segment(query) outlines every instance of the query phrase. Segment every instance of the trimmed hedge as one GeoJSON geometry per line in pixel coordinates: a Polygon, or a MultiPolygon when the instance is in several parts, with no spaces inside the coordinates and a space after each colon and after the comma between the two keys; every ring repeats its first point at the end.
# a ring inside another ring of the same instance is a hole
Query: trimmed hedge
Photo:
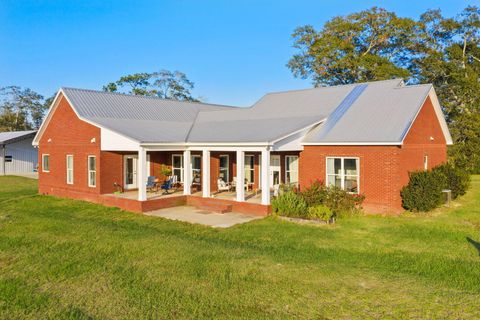
{"type": "Polygon", "coordinates": [[[401,193],[403,207],[408,210],[413,211],[429,211],[441,205],[444,201],[442,190],[447,189],[451,190],[452,194],[452,199],[456,199],[459,196],[465,194],[469,186],[470,181],[470,177],[468,173],[447,163],[436,167],[429,171],[418,171],[409,173],[410,179],[408,185],[402,188],[401,193]]]}

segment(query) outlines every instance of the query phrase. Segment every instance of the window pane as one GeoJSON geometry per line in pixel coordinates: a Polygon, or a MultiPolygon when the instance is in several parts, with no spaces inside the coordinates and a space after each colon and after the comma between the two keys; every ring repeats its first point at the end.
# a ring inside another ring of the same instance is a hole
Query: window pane
{"type": "Polygon", "coordinates": [[[245,156],[245,167],[244,165],[245,171],[245,179],[248,181],[246,182],[253,183],[254,181],[254,156],[248,155],[250,156],[245,156]]]}
{"type": "Polygon", "coordinates": [[[48,155],[44,155],[43,158],[43,170],[45,171],[49,171],[49,157],[48,155]]]}
{"type": "Polygon", "coordinates": [[[192,157],[192,168],[195,170],[200,170],[201,168],[201,157],[197,156],[193,156],[195,157],[192,157]]]}
{"type": "Polygon", "coordinates": [[[177,168],[181,168],[182,166],[182,157],[180,156],[173,156],[173,167],[177,168]]]}
{"type": "Polygon", "coordinates": [[[94,171],[89,173],[89,185],[92,186],[96,186],[96,173],[94,171]]]}
{"type": "Polygon", "coordinates": [[[341,158],[327,158],[327,173],[330,174],[340,174],[341,172],[341,158]]]}
{"type": "Polygon", "coordinates": [[[341,177],[336,175],[328,175],[327,180],[327,185],[335,186],[339,188],[341,188],[341,177]]]}
{"type": "Polygon", "coordinates": [[[357,175],[357,164],[358,160],[356,159],[344,159],[344,170],[346,175],[357,175]]]}
{"type": "Polygon", "coordinates": [[[345,179],[345,189],[347,192],[358,193],[358,187],[357,176],[346,176],[345,179]]]}
{"type": "Polygon", "coordinates": [[[228,166],[228,156],[220,156],[220,162],[219,166],[222,168],[224,168],[228,166]]]}
{"type": "MultiPolygon", "coordinates": [[[[89,170],[96,170],[96,158],[94,157],[90,157],[88,158],[89,160],[89,170]]],[[[133,165],[133,159],[132,161],[132,167],[133,165]]],[[[132,159],[127,159],[130,160],[132,159]]]]}

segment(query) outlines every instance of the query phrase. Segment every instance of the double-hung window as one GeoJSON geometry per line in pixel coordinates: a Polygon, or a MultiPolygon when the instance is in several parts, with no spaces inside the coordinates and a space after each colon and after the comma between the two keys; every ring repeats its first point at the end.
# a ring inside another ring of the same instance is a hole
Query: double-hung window
{"type": "Polygon", "coordinates": [[[298,184],[298,156],[286,156],[285,159],[285,171],[286,183],[289,184],[298,184]]]}
{"type": "Polygon", "coordinates": [[[219,178],[221,178],[224,182],[228,182],[230,181],[229,172],[229,156],[227,155],[220,155],[219,158],[219,178]]]}
{"type": "Polygon", "coordinates": [[[88,156],[88,186],[91,187],[96,187],[96,157],[94,156],[88,156]]]}
{"type": "Polygon", "coordinates": [[[358,194],[360,181],[359,176],[359,158],[339,157],[327,157],[327,178],[326,176],[327,185],[334,186],[338,187],[350,193],[358,194]]]}
{"type": "Polygon", "coordinates": [[[172,174],[176,176],[178,182],[183,182],[183,155],[179,154],[173,154],[172,157],[172,174]]]}
{"type": "Polygon", "coordinates": [[[202,161],[202,157],[199,155],[193,155],[191,156],[192,176],[191,175],[193,184],[201,184],[201,175],[202,161]]]}
{"type": "Polygon", "coordinates": [[[42,172],[50,172],[50,171],[49,154],[42,154],[42,172]]]}
{"type": "Polygon", "coordinates": [[[254,175],[255,177],[254,170],[254,159],[255,159],[253,155],[245,155],[244,161],[245,161],[244,165],[245,171],[245,180],[249,183],[254,183],[254,175]]]}
{"type": "Polygon", "coordinates": [[[66,179],[67,184],[73,184],[74,182],[74,159],[73,155],[67,155],[66,158],[66,179]]]}

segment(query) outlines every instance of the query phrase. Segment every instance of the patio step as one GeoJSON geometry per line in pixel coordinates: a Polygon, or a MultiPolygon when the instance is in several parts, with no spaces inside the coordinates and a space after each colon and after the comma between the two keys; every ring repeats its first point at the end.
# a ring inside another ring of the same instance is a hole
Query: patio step
{"type": "Polygon", "coordinates": [[[215,204],[211,203],[213,204],[204,204],[196,206],[196,209],[204,211],[208,211],[222,214],[233,211],[232,210],[232,205],[228,204],[215,204]]]}

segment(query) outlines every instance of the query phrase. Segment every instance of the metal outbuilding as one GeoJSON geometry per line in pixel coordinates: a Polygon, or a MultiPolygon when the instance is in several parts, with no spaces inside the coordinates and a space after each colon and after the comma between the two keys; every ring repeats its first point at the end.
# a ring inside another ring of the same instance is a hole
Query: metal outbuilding
{"type": "Polygon", "coordinates": [[[17,174],[29,174],[35,172],[38,164],[38,154],[37,149],[32,146],[33,137],[34,138],[37,131],[15,131],[13,132],[0,132],[0,175],[17,174]]]}

